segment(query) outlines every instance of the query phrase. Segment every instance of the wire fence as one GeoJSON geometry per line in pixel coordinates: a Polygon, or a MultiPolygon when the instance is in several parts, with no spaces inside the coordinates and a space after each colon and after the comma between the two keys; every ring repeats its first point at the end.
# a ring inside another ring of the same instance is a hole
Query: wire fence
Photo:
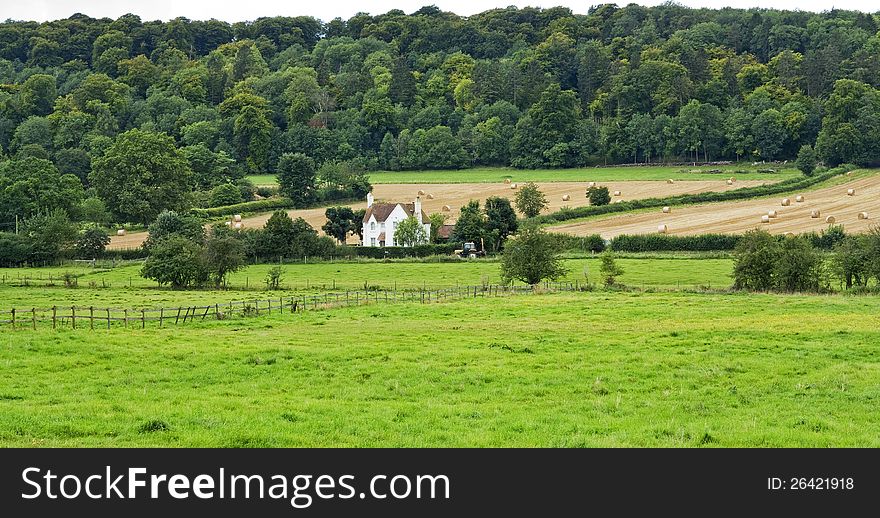
{"type": "Polygon", "coordinates": [[[53,306],[49,308],[12,308],[8,310],[0,310],[0,329],[13,330],[35,330],[39,328],[106,329],[117,327],[145,329],[149,326],[162,327],[208,320],[223,320],[234,317],[253,317],[275,314],[294,314],[299,312],[374,304],[417,303],[424,304],[445,301],[497,297],[534,292],[539,289],[546,291],[579,291],[590,286],[576,282],[545,282],[538,286],[489,284],[431,289],[397,290],[365,290],[259,299],[254,299],[210,304],[151,308],[121,308],[70,306],[53,306]]]}

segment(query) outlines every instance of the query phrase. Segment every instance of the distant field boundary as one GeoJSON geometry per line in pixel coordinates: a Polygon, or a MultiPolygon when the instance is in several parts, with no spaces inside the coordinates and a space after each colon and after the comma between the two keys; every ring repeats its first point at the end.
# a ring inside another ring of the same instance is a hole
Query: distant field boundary
{"type": "Polygon", "coordinates": [[[269,299],[255,299],[198,305],[132,309],[120,308],[69,306],[53,306],[49,308],[12,308],[8,310],[0,310],[0,328],[16,330],[35,330],[39,328],[108,329],[116,327],[145,329],[149,325],[160,328],[170,325],[178,325],[207,320],[224,320],[236,315],[240,317],[253,317],[275,313],[281,314],[374,304],[417,303],[425,304],[435,302],[505,296],[543,291],[579,291],[586,288],[585,284],[576,282],[546,282],[536,286],[514,286],[493,284],[430,289],[396,290],[363,290],[311,295],[281,297],[269,299]]]}

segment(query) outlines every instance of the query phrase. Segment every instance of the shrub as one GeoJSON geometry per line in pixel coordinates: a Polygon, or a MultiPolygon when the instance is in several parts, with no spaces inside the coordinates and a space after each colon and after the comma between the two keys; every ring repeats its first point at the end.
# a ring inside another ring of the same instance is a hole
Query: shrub
{"type": "Polygon", "coordinates": [[[780,246],[779,241],[767,232],[762,230],[753,230],[744,234],[738,243],[734,252],[734,288],[755,291],[769,291],[775,287],[774,278],[775,265],[780,255],[780,246]]]}
{"type": "Polygon", "coordinates": [[[796,167],[807,176],[811,176],[814,172],[816,167],[817,161],[816,151],[809,145],[803,145],[800,149],[795,162],[796,167]]]}
{"type": "Polygon", "coordinates": [[[97,227],[91,227],[84,231],[79,237],[75,245],[77,256],[83,259],[92,259],[103,256],[106,247],[110,242],[110,238],[105,231],[97,227]]]}
{"type": "Polygon", "coordinates": [[[610,204],[611,198],[610,193],[608,188],[604,186],[595,186],[587,189],[586,196],[589,200],[591,206],[605,206],[610,204]]]}
{"type": "Polygon", "coordinates": [[[614,254],[609,249],[601,255],[600,274],[606,287],[614,286],[616,282],[616,278],[624,273],[623,269],[618,265],[616,263],[614,254]]]}
{"type": "Polygon", "coordinates": [[[676,236],[660,234],[641,234],[639,235],[621,235],[614,238],[611,242],[610,246],[614,251],[627,252],[683,251],[710,251],[733,250],[738,242],[741,236],[724,234],[707,234],[692,236],[676,236]]]}
{"type": "Polygon", "coordinates": [[[546,279],[555,280],[565,275],[567,271],[559,255],[559,251],[553,238],[537,226],[529,226],[520,230],[516,236],[508,241],[502,256],[501,269],[502,279],[508,283],[513,280],[519,280],[528,284],[535,285],[546,279]]]}
{"type": "Polygon", "coordinates": [[[807,239],[796,237],[790,237],[783,240],[780,246],[779,255],[774,267],[774,284],[776,289],[789,292],[796,292],[807,291],[814,292],[819,291],[822,260],[819,254],[807,239]]]}
{"type": "Polygon", "coordinates": [[[243,202],[243,198],[240,189],[235,185],[227,183],[228,184],[222,184],[214,188],[211,192],[211,196],[210,203],[212,207],[218,207],[239,204],[243,202]]]}

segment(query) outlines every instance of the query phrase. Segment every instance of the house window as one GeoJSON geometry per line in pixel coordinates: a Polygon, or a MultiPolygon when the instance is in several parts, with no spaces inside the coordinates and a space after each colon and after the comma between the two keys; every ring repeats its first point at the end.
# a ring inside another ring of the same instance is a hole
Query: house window
{"type": "Polygon", "coordinates": [[[385,222],[381,222],[383,223],[380,223],[380,227],[381,231],[384,231],[385,229],[385,222]]]}
{"type": "Polygon", "coordinates": [[[376,229],[376,224],[374,221],[370,223],[370,229],[371,231],[375,231],[376,229]]]}
{"type": "Polygon", "coordinates": [[[371,245],[372,247],[376,247],[377,245],[377,240],[374,236],[374,238],[371,238],[371,245]]]}

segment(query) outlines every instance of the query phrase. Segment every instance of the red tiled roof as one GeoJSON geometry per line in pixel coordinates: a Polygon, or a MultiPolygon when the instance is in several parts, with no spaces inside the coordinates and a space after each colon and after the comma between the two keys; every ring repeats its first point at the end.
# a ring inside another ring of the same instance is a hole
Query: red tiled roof
{"type": "Polygon", "coordinates": [[[449,239],[453,230],[455,225],[448,224],[444,224],[438,229],[437,237],[443,239],[449,239]]]}

